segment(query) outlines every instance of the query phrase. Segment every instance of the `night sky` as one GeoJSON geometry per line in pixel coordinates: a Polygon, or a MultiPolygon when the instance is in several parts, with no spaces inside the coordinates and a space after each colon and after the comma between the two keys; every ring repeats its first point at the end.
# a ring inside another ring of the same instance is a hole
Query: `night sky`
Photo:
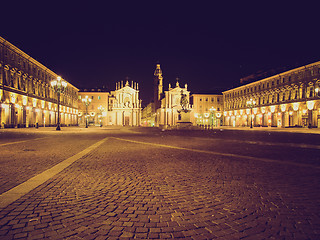
{"type": "Polygon", "coordinates": [[[76,3],[72,1],[43,1],[33,6],[26,0],[25,3],[8,6],[2,4],[0,34],[4,38],[56,73],[60,75],[78,88],[106,87],[114,91],[116,82],[123,80],[127,77],[139,83],[143,106],[152,100],[153,73],[157,62],[161,64],[164,80],[164,89],[168,90],[168,83],[175,84],[177,76],[183,86],[186,82],[191,93],[212,92],[220,89],[226,90],[238,85],[240,78],[261,70],[283,67],[304,65],[320,60],[320,27],[319,8],[306,1],[289,1],[287,5],[269,1],[257,1],[248,5],[240,1],[215,4],[215,1],[148,1],[147,5],[141,1],[107,1],[101,6],[95,1],[80,1],[76,3]]]}

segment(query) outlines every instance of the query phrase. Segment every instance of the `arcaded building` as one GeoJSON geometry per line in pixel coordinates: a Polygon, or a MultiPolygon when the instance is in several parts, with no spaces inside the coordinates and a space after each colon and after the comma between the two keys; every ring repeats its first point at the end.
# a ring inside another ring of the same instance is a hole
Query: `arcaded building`
{"type": "MultiPolygon", "coordinates": [[[[57,79],[58,75],[4,39],[0,37],[0,123],[2,128],[45,126],[55,126],[57,123],[58,110],[57,93],[51,85],[52,81],[57,79]]],[[[67,85],[60,97],[60,122],[62,126],[77,125],[78,105],[78,89],[66,81],[67,85]]]]}
{"type": "Polygon", "coordinates": [[[320,62],[316,62],[311,64],[280,73],[276,75],[246,84],[242,86],[228,90],[223,92],[224,104],[224,124],[228,126],[246,126],[293,127],[320,127],[320,102],[319,95],[320,73],[320,62]]]}

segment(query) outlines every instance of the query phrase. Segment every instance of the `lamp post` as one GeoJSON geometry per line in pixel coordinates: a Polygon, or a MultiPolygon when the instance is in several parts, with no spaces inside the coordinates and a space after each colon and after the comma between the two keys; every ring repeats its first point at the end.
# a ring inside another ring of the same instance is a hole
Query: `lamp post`
{"type": "Polygon", "coordinates": [[[252,98],[245,103],[247,103],[247,107],[249,107],[251,111],[250,110],[251,114],[251,121],[250,128],[253,128],[253,122],[252,111],[253,107],[256,103],[252,98]]]}
{"type": "Polygon", "coordinates": [[[210,110],[211,116],[211,123],[212,127],[215,127],[216,123],[215,125],[215,119],[216,121],[215,117],[215,113],[216,109],[212,106],[209,110],[210,110]]]}
{"type": "Polygon", "coordinates": [[[100,116],[99,114],[100,120],[99,118],[100,126],[101,128],[102,126],[103,114],[104,108],[100,105],[98,108],[99,112],[100,110],[100,116]]]}
{"type": "Polygon", "coordinates": [[[53,89],[57,94],[57,104],[58,112],[57,121],[57,125],[56,130],[61,130],[60,125],[60,94],[64,92],[67,86],[67,82],[60,78],[62,77],[58,76],[57,79],[51,81],[51,85],[53,89]]]}
{"type": "Polygon", "coordinates": [[[85,104],[86,108],[86,117],[85,115],[86,121],[86,128],[88,128],[88,107],[90,104],[92,100],[92,99],[87,96],[84,96],[86,97],[82,99],[82,102],[85,104]]]}

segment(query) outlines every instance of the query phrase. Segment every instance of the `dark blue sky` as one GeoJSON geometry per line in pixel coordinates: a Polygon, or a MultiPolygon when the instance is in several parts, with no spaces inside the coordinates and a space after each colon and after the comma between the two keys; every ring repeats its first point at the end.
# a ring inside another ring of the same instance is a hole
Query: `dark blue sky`
{"type": "Polygon", "coordinates": [[[258,1],[254,4],[246,4],[242,1],[213,4],[217,1],[150,1],[146,4],[139,1],[117,1],[101,5],[94,1],[78,3],[53,1],[44,5],[16,5],[2,6],[1,15],[3,21],[0,27],[1,36],[79,88],[107,86],[112,91],[116,82],[123,80],[127,77],[139,83],[144,105],[152,99],[153,71],[158,60],[163,71],[165,91],[170,83],[175,84],[175,78],[179,77],[182,84],[187,83],[192,93],[214,90],[218,88],[226,90],[238,84],[240,78],[263,69],[306,64],[320,60],[319,17],[317,6],[305,2],[285,4],[258,1]]]}

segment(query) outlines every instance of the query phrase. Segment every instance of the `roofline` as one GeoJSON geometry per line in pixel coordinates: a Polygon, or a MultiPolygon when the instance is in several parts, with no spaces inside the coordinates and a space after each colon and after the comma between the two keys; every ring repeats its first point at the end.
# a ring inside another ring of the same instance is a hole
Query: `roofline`
{"type": "Polygon", "coordinates": [[[258,83],[258,82],[262,82],[267,81],[275,77],[288,74],[294,72],[308,68],[316,65],[320,65],[320,61],[319,61],[306,65],[304,65],[300,67],[289,70],[272,76],[262,79],[256,81],[234,88],[221,92],[224,93],[235,90],[248,86],[254,85],[258,83]]]}
{"type": "MultiPolygon", "coordinates": [[[[1,43],[8,46],[23,57],[29,61],[33,63],[47,72],[55,76],[56,77],[60,76],[54,72],[36,60],[21,50],[5,39],[0,36],[0,43],[1,43]]],[[[67,80],[68,84],[69,84],[77,90],[79,91],[79,89],[69,82],[67,80]]]]}

